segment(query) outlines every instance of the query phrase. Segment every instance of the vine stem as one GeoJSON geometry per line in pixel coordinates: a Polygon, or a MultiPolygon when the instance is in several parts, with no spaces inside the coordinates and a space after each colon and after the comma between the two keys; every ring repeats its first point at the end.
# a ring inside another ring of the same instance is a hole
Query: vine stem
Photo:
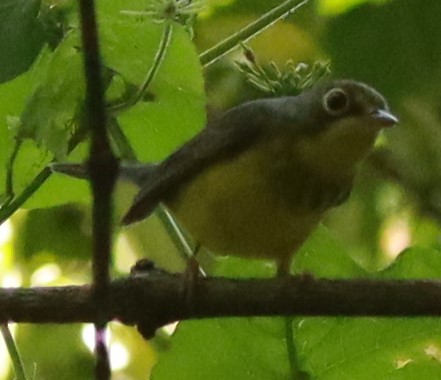
{"type": "Polygon", "coordinates": [[[296,0],[287,0],[244,28],[219,43],[213,47],[204,52],[200,56],[200,61],[203,66],[208,66],[236,48],[241,42],[243,43],[255,37],[281,19],[285,18],[297,11],[298,9],[307,4],[310,0],[304,0],[296,4],[296,0]]]}
{"type": "Polygon", "coordinates": [[[141,100],[157,73],[165,56],[173,34],[173,22],[167,22],[164,28],[158,49],[155,55],[152,65],[147,73],[145,78],[135,95],[126,101],[117,104],[110,107],[110,112],[117,112],[128,108],[134,105],[141,100]]]}
{"type": "Polygon", "coordinates": [[[21,207],[32,195],[37,190],[41,187],[41,186],[51,174],[51,170],[47,167],[40,171],[28,186],[17,196],[11,201],[5,204],[5,206],[0,208],[0,225],[13,215],[17,209],[21,207]]]}

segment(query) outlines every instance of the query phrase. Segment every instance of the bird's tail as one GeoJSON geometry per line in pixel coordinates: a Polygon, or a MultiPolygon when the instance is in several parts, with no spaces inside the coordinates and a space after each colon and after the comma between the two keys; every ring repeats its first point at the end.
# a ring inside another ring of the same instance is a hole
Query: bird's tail
{"type": "MultiPolygon", "coordinates": [[[[155,172],[158,165],[156,164],[134,163],[122,162],[119,167],[119,177],[129,181],[141,187],[143,184],[148,183],[155,172]]],[[[68,163],[53,163],[49,165],[52,172],[59,173],[81,179],[89,179],[90,177],[88,168],[86,164],[68,163]]]]}
{"type": "Polygon", "coordinates": [[[55,173],[59,173],[67,175],[73,177],[81,179],[89,179],[89,173],[86,164],[66,163],[50,163],[49,166],[50,170],[55,173]]]}

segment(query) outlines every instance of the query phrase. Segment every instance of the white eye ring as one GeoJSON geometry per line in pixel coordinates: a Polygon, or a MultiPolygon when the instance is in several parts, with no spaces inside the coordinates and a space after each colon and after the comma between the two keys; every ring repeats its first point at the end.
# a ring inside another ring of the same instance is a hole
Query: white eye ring
{"type": "Polygon", "coordinates": [[[340,115],[349,109],[349,101],[348,97],[346,93],[343,89],[339,88],[334,88],[329,91],[324,95],[323,100],[323,106],[326,112],[331,115],[336,116],[340,115]]]}

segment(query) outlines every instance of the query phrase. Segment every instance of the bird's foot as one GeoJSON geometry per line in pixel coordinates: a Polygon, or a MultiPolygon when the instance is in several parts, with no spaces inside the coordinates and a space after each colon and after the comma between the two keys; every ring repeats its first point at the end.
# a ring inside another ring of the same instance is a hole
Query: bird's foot
{"type": "Polygon", "coordinates": [[[185,306],[190,311],[193,307],[194,302],[193,302],[197,284],[200,274],[200,266],[197,260],[195,255],[192,255],[187,262],[186,268],[183,274],[183,298],[185,306]]]}

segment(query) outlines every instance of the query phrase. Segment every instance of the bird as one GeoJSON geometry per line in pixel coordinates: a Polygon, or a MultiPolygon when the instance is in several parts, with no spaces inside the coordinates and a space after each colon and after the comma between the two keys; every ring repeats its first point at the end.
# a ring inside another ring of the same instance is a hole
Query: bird
{"type": "MultiPolygon", "coordinates": [[[[342,204],[349,197],[359,165],[372,149],[380,131],[398,123],[398,119],[390,110],[384,96],[370,86],[354,80],[340,79],[319,83],[298,95],[252,100],[232,108],[210,123],[199,133],[159,163],[121,163],[119,175],[139,185],[140,189],[122,220],[122,225],[128,225],[148,217],[161,202],[169,210],[197,244],[216,254],[271,260],[276,263],[278,276],[289,275],[293,255],[299,249],[329,210],[342,204]]],[[[87,170],[83,166],[59,163],[52,166],[52,170],[80,177],[87,177],[87,170]]]]}

